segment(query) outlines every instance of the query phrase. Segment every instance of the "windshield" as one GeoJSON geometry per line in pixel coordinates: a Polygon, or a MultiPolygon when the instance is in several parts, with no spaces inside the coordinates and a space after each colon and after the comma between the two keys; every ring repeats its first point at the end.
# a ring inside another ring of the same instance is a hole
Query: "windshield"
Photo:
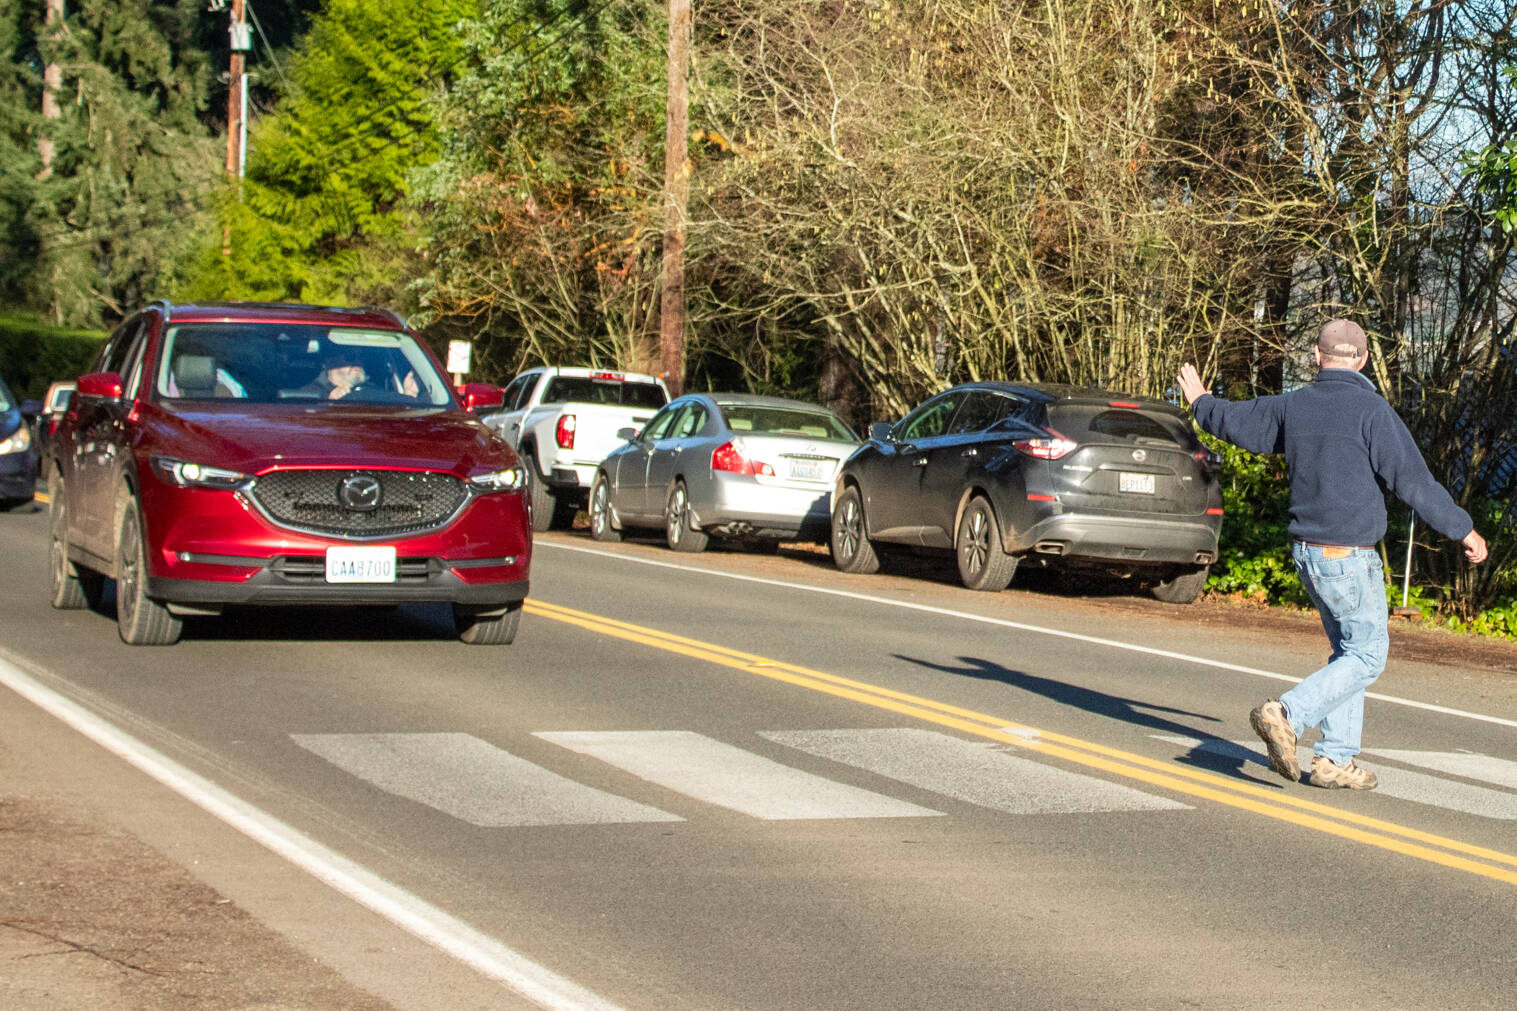
{"type": "Polygon", "coordinates": [[[14,403],[11,393],[2,380],[0,380],[0,411],[8,411],[12,409],[14,403]]]}
{"type": "Polygon", "coordinates": [[[791,435],[851,442],[858,442],[856,436],[836,417],[828,412],[782,407],[728,404],[721,404],[722,410],[731,431],[748,431],[765,434],[791,435]]]}
{"type": "Polygon", "coordinates": [[[214,322],[179,324],[166,332],[153,386],[160,397],[177,400],[239,399],[255,402],[291,401],[317,403],[328,402],[443,407],[453,403],[448,382],[411,334],[303,324],[214,322]]]}

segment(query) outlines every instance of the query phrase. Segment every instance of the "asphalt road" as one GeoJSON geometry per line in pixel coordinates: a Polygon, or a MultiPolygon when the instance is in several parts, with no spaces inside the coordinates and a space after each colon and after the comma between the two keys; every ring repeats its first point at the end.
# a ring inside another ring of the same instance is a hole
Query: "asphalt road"
{"type": "Polygon", "coordinates": [[[1383,780],[1371,795],[1287,785],[1266,769],[1246,712],[1322,660],[1321,634],[1256,627],[1246,612],[1202,622],[1201,611],[1113,598],[1088,602],[1041,588],[975,595],[914,566],[915,575],[843,576],[818,554],[678,556],[649,541],[602,547],[575,533],[539,537],[529,609],[513,647],[475,649],[454,642],[444,609],[249,611],[190,623],[180,645],[158,650],[121,645],[109,614],[52,612],[43,600],[44,513],[0,516],[0,672],[9,686],[103,740],[222,820],[103,758],[119,821],[348,978],[401,1007],[852,1008],[1236,1008],[1303,1003],[1330,1008],[1508,1008],[1517,956],[1517,681],[1505,673],[1396,658],[1370,704],[1364,759],[1383,780]]]}

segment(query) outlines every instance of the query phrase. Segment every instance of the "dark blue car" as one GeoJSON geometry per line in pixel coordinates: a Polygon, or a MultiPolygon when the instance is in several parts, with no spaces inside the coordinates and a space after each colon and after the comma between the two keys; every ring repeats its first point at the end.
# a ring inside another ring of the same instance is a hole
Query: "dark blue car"
{"type": "Polygon", "coordinates": [[[0,378],[0,510],[6,510],[31,502],[34,496],[37,468],[37,459],[30,418],[24,416],[20,406],[5,383],[0,378]]]}

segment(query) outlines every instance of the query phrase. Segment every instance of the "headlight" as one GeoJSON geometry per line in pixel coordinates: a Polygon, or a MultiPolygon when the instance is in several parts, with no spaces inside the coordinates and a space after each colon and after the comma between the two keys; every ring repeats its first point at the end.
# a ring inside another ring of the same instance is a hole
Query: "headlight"
{"type": "Polygon", "coordinates": [[[7,454],[23,452],[30,448],[32,439],[29,427],[24,424],[0,443],[0,454],[7,454]]]}
{"type": "Polygon", "coordinates": [[[469,482],[472,487],[482,492],[513,491],[521,490],[525,486],[526,471],[521,467],[514,467],[470,477],[469,482]]]}
{"type": "Polygon", "coordinates": [[[163,457],[153,457],[152,462],[153,469],[161,479],[176,486],[228,490],[236,490],[251,482],[252,478],[248,475],[226,469],[211,467],[192,462],[163,457]]]}

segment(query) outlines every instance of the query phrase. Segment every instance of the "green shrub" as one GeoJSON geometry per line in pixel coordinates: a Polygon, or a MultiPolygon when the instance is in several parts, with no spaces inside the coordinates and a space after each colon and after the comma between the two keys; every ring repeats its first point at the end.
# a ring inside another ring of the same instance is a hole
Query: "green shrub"
{"type": "Polygon", "coordinates": [[[87,371],[94,360],[106,335],[100,332],[61,328],[24,316],[0,314],[0,374],[18,399],[41,398],[53,381],[73,379],[87,371]]]}

